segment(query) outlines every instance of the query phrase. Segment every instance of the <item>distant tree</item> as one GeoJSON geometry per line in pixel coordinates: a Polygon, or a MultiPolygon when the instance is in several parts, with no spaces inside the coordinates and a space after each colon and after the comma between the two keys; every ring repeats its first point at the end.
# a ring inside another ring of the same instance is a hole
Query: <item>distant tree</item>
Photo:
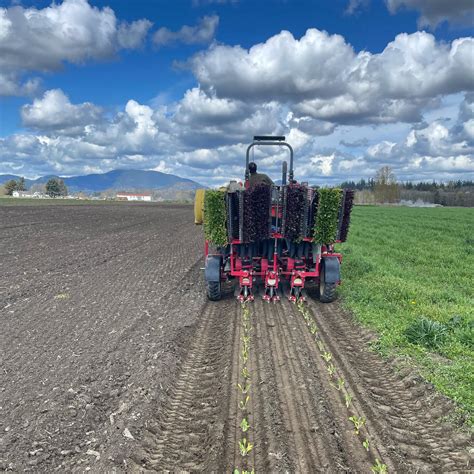
{"type": "Polygon", "coordinates": [[[63,180],[59,180],[60,195],[63,196],[67,196],[68,194],[68,190],[63,180]]]}
{"type": "Polygon", "coordinates": [[[67,188],[62,180],[55,178],[50,178],[46,184],[46,193],[51,197],[67,196],[67,188]]]}
{"type": "Polygon", "coordinates": [[[394,203],[399,201],[400,197],[400,193],[395,174],[390,166],[384,166],[378,170],[376,176],[374,189],[376,202],[385,203],[394,203]]]}
{"type": "Polygon", "coordinates": [[[17,185],[18,185],[17,181],[13,180],[8,180],[4,185],[4,187],[6,194],[11,196],[16,189],[17,191],[17,185]]]}
{"type": "Polygon", "coordinates": [[[26,191],[26,188],[25,179],[26,178],[22,177],[17,181],[17,185],[16,190],[21,191],[26,191]]]}
{"type": "Polygon", "coordinates": [[[45,184],[41,183],[37,183],[30,186],[30,193],[34,193],[37,192],[43,194],[46,192],[45,188],[45,184]]]}

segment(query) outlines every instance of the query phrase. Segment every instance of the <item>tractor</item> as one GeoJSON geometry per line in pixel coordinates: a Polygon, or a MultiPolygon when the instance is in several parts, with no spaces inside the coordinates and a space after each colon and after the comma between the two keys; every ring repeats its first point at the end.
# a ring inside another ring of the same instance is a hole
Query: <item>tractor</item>
{"type": "Polygon", "coordinates": [[[195,204],[195,223],[204,225],[205,237],[205,266],[204,271],[208,298],[213,301],[221,299],[222,284],[227,281],[235,281],[235,295],[240,302],[252,301],[260,293],[264,301],[277,303],[284,294],[293,303],[306,300],[305,286],[310,285],[317,287],[320,302],[327,303],[335,300],[337,286],[341,283],[340,270],[342,255],[334,250],[334,244],[345,240],[347,236],[354,194],[352,190],[319,188],[295,181],[293,166],[293,149],[283,136],[256,136],[246,150],[245,176],[244,183],[231,182],[226,188],[218,190],[197,190],[195,204]],[[281,183],[273,185],[261,184],[249,186],[249,163],[251,150],[257,146],[276,146],[288,148],[289,154],[289,170],[287,162],[283,160],[281,183]]]}

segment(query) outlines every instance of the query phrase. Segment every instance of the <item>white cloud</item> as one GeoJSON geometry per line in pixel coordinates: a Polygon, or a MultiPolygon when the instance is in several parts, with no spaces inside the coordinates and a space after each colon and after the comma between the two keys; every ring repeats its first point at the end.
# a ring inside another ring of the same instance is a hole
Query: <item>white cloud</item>
{"type": "Polygon", "coordinates": [[[17,74],[12,72],[8,73],[4,73],[0,72],[0,96],[30,96],[35,94],[38,90],[40,86],[40,80],[37,78],[30,79],[22,82],[20,82],[17,74]]]}
{"type": "MultiPolygon", "coordinates": [[[[59,4],[53,3],[48,7],[41,9],[14,6],[7,8],[0,8],[0,70],[12,83],[18,83],[22,73],[34,71],[49,71],[58,69],[66,62],[79,64],[93,59],[98,60],[112,57],[121,49],[139,48],[152,24],[147,20],[140,20],[129,23],[118,21],[113,10],[107,6],[101,9],[92,6],[85,0],[65,0],[59,4]]],[[[7,95],[19,95],[24,93],[23,86],[3,87],[3,93],[7,95]]]]}
{"type": "Polygon", "coordinates": [[[368,5],[369,1],[370,0],[349,0],[349,2],[346,8],[345,13],[349,15],[351,15],[358,11],[359,9],[368,5]]]}
{"type": "Polygon", "coordinates": [[[444,21],[461,24],[472,25],[474,14],[474,3],[470,0],[386,0],[389,11],[393,14],[404,8],[419,11],[421,15],[418,21],[420,27],[430,26],[435,27],[444,21]]]}
{"type": "Polygon", "coordinates": [[[473,89],[474,64],[472,57],[474,42],[472,38],[461,38],[449,44],[437,43],[433,35],[423,32],[398,35],[379,55],[363,51],[357,54],[342,36],[329,34],[315,29],[309,29],[301,39],[295,39],[290,32],[284,31],[247,50],[237,46],[213,45],[206,51],[195,55],[189,63],[203,90],[222,98],[229,98],[249,102],[263,102],[274,100],[288,104],[296,114],[336,123],[386,123],[398,121],[414,122],[420,120],[422,111],[440,95],[473,89]]]}
{"type": "Polygon", "coordinates": [[[118,44],[121,48],[128,49],[134,49],[138,48],[142,45],[145,38],[152,24],[149,20],[145,19],[141,19],[131,23],[123,22],[119,25],[117,32],[117,40],[118,44]]]}
{"type": "Polygon", "coordinates": [[[98,121],[102,115],[102,109],[89,102],[77,105],[71,104],[68,97],[59,89],[53,89],[45,92],[41,99],[35,99],[31,105],[24,105],[21,110],[21,115],[23,123],[27,127],[44,131],[53,131],[57,133],[70,134],[75,134],[83,132],[85,126],[98,121]]]}
{"type": "MultiPolygon", "coordinates": [[[[472,38],[455,40],[450,44],[437,43],[430,34],[400,35],[379,54],[357,53],[340,37],[310,29],[301,40],[296,40],[288,33],[282,33],[247,51],[239,47],[213,46],[191,61],[200,84],[186,92],[180,101],[166,104],[158,100],[145,104],[130,99],[114,116],[107,115],[97,106],[87,102],[74,105],[61,90],[52,90],[22,108],[23,122],[33,131],[0,139],[0,173],[20,171],[36,175],[51,173],[74,174],[123,168],[155,169],[180,175],[207,184],[221,184],[229,178],[242,178],[246,147],[254,134],[285,134],[295,150],[295,177],[317,184],[338,183],[347,179],[370,178],[383,165],[390,165],[400,179],[473,179],[474,133],[474,93],[467,93],[472,65],[469,54],[472,38]]],[[[279,180],[282,159],[287,159],[287,152],[269,146],[254,150],[260,169],[279,180]]]]}
{"type": "Polygon", "coordinates": [[[253,108],[240,101],[233,100],[224,98],[219,100],[215,95],[208,96],[198,87],[187,91],[178,106],[176,116],[177,123],[188,124],[215,125],[221,125],[227,122],[247,118],[253,108]]]}
{"type": "Polygon", "coordinates": [[[212,41],[219,23],[219,17],[216,15],[202,17],[196,26],[189,26],[185,25],[178,31],[174,32],[164,27],[160,28],[154,33],[153,38],[154,43],[159,46],[163,46],[174,43],[195,44],[205,44],[212,41]]]}
{"type": "MultiPolygon", "coordinates": [[[[49,173],[82,174],[91,169],[106,171],[118,168],[155,169],[180,175],[209,185],[220,184],[231,178],[242,178],[246,147],[254,133],[284,133],[295,150],[295,177],[317,184],[336,184],[344,180],[373,177],[380,166],[388,165],[392,167],[399,179],[474,179],[474,139],[470,120],[473,96],[467,93],[463,100],[458,98],[458,116],[435,119],[425,124],[412,127],[393,124],[385,127],[359,126],[342,126],[330,135],[319,137],[300,129],[292,114],[278,104],[267,104],[252,109],[248,117],[221,123],[211,118],[234,106],[202,96],[200,90],[190,90],[188,96],[174,106],[153,108],[133,100],[128,101],[123,110],[108,119],[103,115],[100,120],[83,104],[71,104],[60,91],[50,91],[25,109],[29,120],[43,127],[36,135],[20,134],[0,139],[1,173],[15,172],[19,170],[37,175],[49,173]],[[341,151],[339,144],[342,137],[346,138],[349,152],[341,151]],[[68,122],[59,111],[69,111],[68,122]],[[208,123],[199,125],[198,117],[208,123]],[[183,106],[187,115],[183,122],[183,106]],[[261,128],[255,128],[260,122],[261,128]]],[[[282,160],[287,159],[287,152],[271,147],[263,147],[255,150],[255,159],[261,169],[275,179],[279,179],[282,160]]],[[[445,116],[447,108],[443,105],[439,108],[445,116]]],[[[450,98],[446,104],[454,102],[450,98]]]]}

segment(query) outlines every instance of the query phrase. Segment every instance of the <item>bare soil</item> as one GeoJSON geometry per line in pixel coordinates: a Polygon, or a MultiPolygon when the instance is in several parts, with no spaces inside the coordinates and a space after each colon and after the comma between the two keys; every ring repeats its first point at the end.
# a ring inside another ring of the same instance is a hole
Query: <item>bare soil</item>
{"type": "MultiPolygon", "coordinates": [[[[238,449],[240,415],[236,385],[240,368],[239,350],[241,309],[228,286],[222,301],[213,304],[205,299],[202,270],[202,231],[193,224],[192,207],[177,205],[139,205],[121,204],[105,206],[30,206],[0,207],[0,470],[45,472],[58,471],[229,471],[243,464],[238,449]]],[[[355,435],[339,392],[332,386],[322,357],[299,310],[285,300],[273,306],[257,300],[252,306],[250,437],[255,446],[247,462],[258,472],[369,472],[374,456],[382,460],[391,472],[467,472],[472,466],[471,438],[444,420],[453,407],[408,369],[400,371],[395,361],[385,360],[370,350],[371,335],[352,322],[337,304],[323,305],[311,298],[307,305],[340,374],[344,376],[357,415],[365,418],[372,445],[368,453],[355,435]]]]}

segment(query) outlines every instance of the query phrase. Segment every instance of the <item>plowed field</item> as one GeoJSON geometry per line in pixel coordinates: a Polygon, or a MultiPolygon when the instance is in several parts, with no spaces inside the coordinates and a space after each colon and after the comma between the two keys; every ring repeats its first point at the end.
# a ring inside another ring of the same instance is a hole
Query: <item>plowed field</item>
{"type": "MultiPolygon", "coordinates": [[[[102,206],[18,206],[0,209],[0,470],[47,472],[54,471],[228,471],[243,464],[239,449],[241,413],[239,409],[237,384],[240,372],[241,308],[228,287],[221,302],[209,303],[204,296],[201,229],[194,227],[191,207],[174,205],[116,205],[102,206]]],[[[336,304],[324,305],[312,298],[307,305],[309,318],[317,325],[321,345],[332,354],[332,362],[352,398],[351,413],[366,420],[364,429],[371,442],[368,452],[354,431],[347,408],[327,370],[327,365],[299,309],[286,301],[271,306],[258,300],[250,306],[251,336],[249,367],[251,384],[248,435],[254,446],[245,463],[258,472],[368,472],[376,457],[392,472],[460,472],[470,470],[470,438],[442,420],[451,406],[411,372],[397,370],[395,364],[370,351],[371,335],[360,328],[336,304]]]]}

